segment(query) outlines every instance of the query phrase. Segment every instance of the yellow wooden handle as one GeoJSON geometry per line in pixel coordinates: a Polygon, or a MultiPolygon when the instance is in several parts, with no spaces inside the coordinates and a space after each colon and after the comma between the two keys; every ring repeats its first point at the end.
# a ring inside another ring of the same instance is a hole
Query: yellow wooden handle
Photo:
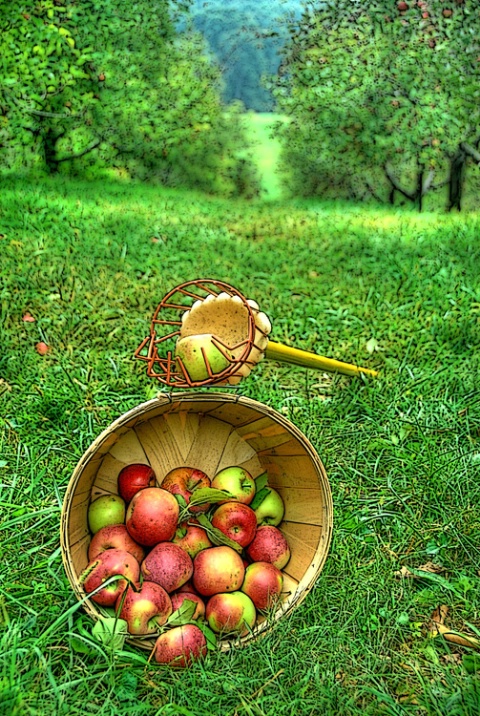
{"type": "Polygon", "coordinates": [[[266,358],[310,368],[341,373],[347,375],[358,375],[363,374],[371,376],[377,376],[378,372],[373,370],[327,358],[308,351],[301,350],[281,344],[269,341],[265,353],[266,358]]]}

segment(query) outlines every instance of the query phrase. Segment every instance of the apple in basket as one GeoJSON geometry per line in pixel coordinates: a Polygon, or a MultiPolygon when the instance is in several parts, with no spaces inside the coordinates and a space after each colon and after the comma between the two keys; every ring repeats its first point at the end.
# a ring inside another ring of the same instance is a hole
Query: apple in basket
{"type": "Polygon", "coordinates": [[[107,525],[119,524],[123,523],[125,519],[126,507],[125,502],[121,496],[113,494],[100,496],[90,503],[87,515],[88,524],[91,532],[95,534],[98,530],[107,525]]]}
{"type": "Polygon", "coordinates": [[[184,668],[191,665],[193,661],[201,659],[207,654],[207,643],[205,635],[198,626],[191,624],[184,624],[167,630],[159,636],[155,644],[154,657],[157,663],[164,664],[178,668],[184,668]]]}
{"type": "Polygon", "coordinates": [[[283,499],[277,491],[270,487],[268,487],[268,493],[260,504],[256,507],[255,512],[258,526],[269,525],[278,526],[283,519],[285,510],[283,499]]]}
{"type": "Polygon", "coordinates": [[[171,600],[173,611],[178,610],[186,600],[195,603],[196,607],[191,619],[196,620],[205,616],[205,603],[198,595],[191,592],[178,591],[171,595],[171,600]]]}
{"type": "Polygon", "coordinates": [[[269,525],[258,527],[255,537],[246,550],[248,557],[254,562],[260,562],[264,561],[273,564],[279,569],[284,569],[290,558],[290,549],[287,541],[283,534],[277,527],[269,525]]]}
{"type": "Polygon", "coordinates": [[[141,571],[145,579],[155,582],[161,586],[169,593],[173,592],[179,588],[192,577],[193,571],[193,563],[191,558],[186,551],[179,546],[171,542],[163,542],[156,545],[145,558],[141,566],[141,571]]]}
{"type": "Polygon", "coordinates": [[[117,598],[115,607],[119,617],[127,622],[129,633],[133,635],[144,635],[156,633],[158,627],[164,625],[173,611],[172,602],[166,591],[159,585],[153,582],[144,581],[143,584],[137,583],[128,586],[124,593],[117,598]]]}
{"type": "Polygon", "coordinates": [[[137,560],[127,551],[116,549],[107,549],[90,562],[81,575],[79,580],[87,594],[91,594],[92,601],[102,606],[108,607],[114,605],[119,595],[121,595],[127,586],[129,582],[138,582],[140,575],[140,566],[137,560]],[[114,580],[94,594],[92,593],[113,576],[125,577],[114,580]]]}
{"type": "Polygon", "coordinates": [[[212,544],[206,532],[199,524],[191,520],[182,523],[178,526],[175,534],[172,540],[173,543],[178,545],[188,553],[192,559],[202,550],[211,547],[212,544]]]}
{"type": "Polygon", "coordinates": [[[219,593],[239,590],[243,582],[245,570],[242,558],[232,547],[222,545],[203,550],[197,554],[193,561],[193,584],[195,589],[200,595],[209,596],[219,593]]]}
{"type": "MultiPolygon", "coordinates": [[[[196,489],[203,488],[211,486],[210,478],[202,471],[196,468],[186,467],[179,467],[172,470],[166,475],[162,482],[161,487],[174,494],[182,496],[188,504],[192,495],[196,489]]],[[[191,512],[201,512],[205,511],[209,508],[208,504],[191,506],[191,512]]]]}
{"type": "Polygon", "coordinates": [[[231,494],[233,499],[244,504],[250,504],[254,497],[256,489],[255,480],[249,472],[240,466],[232,466],[223,469],[217,473],[212,481],[211,486],[217,489],[225,490],[231,494]]]}
{"type": "Polygon", "coordinates": [[[142,545],[150,547],[162,542],[171,540],[175,534],[179,515],[179,505],[174,496],[166,490],[156,487],[147,487],[136,493],[130,502],[127,510],[125,522],[129,533],[135,541],[142,545]]]}
{"type": "Polygon", "coordinates": [[[134,463],[124,467],[120,472],[118,476],[118,489],[120,496],[124,499],[126,503],[129,503],[135,494],[140,490],[149,487],[154,487],[156,483],[155,473],[151,466],[143,463],[134,463]]]}
{"type": "Polygon", "coordinates": [[[251,631],[255,625],[256,619],[256,610],[253,602],[248,595],[241,591],[216,594],[209,599],[206,609],[206,618],[209,625],[212,630],[223,635],[232,634],[243,636],[247,635],[251,631]]]}
{"type": "Polygon", "coordinates": [[[241,547],[245,547],[250,544],[254,537],[257,529],[257,521],[255,513],[249,506],[239,502],[232,501],[220,505],[214,512],[211,520],[212,526],[218,529],[229,538],[238,543],[241,547]]]}
{"type": "Polygon", "coordinates": [[[107,525],[96,532],[92,538],[89,546],[88,555],[88,560],[92,561],[101,553],[108,549],[118,549],[126,551],[130,553],[141,563],[145,556],[145,551],[143,547],[133,540],[124,524],[116,524],[114,525],[107,525]]]}
{"type": "Polygon", "coordinates": [[[283,576],[281,571],[274,565],[268,562],[254,562],[246,568],[244,581],[240,590],[250,597],[257,610],[262,611],[268,610],[278,602],[283,588],[283,576]]]}

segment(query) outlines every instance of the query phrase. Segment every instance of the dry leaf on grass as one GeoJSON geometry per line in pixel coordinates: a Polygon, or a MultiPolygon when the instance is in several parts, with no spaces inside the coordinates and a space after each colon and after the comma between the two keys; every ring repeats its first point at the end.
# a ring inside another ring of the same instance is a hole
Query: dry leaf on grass
{"type": "Polygon", "coordinates": [[[432,574],[440,574],[446,571],[444,567],[431,562],[428,562],[416,568],[415,571],[411,571],[408,567],[402,566],[400,570],[396,571],[394,576],[397,578],[411,578],[416,579],[421,578],[416,572],[424,572],[432,574]]]}
{"type": "Polygon", "coordinates": [[[475,649],[480,650],[480,639],[470,635],[452,630],[444,624],[448,611],[448,606],[442,605],[435,609],[431,616],[429,635],[433,638],[441,634],[447,641],[460,646],[469,647],[475,649]]]}

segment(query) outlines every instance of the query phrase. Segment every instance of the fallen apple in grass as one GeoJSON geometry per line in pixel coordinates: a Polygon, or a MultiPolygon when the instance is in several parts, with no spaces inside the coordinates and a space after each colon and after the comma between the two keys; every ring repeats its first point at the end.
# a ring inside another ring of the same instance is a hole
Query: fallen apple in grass
{"type": "Polygon", "coordinates": [[[94,534],[107,525],[111,525],[124,523],[126,511],[126,507],[125,502],[121,496],[113,494],[108,495],[102,495],[91,502],[88,509],[87,518],[90,531],[94,534]]]}
{"type": "Polygon", "coordinates": [[[272,488],[267,487],[268,493],[263,500],[255,510],[255,512],[258,526],[267,525],[277,526],[283,520],[285,509],[283,499],[277,491],[272,488]]]}
{"type": "Polygon", "coordinates": [[[205,616],[205,603],[198,594],[191,592],[183,591],[179,591],[171,595],[171,600],[173,611],[178,610],[186,600],[195,603],[196,607],[191,619],[196,620],[205,616]]]}
{"type": "Polygon", "coordinates": [[[290,549],[287,541],[283,534],[276,526],[266,525],[258,528],[255,536],[253,540],[247,548],[247,556],[254,562],[268,562],[275,565],[279,569],[284,569],[290,558],[290,549]]]}
{"type": "Polygon", "coordinates": [[[154,657],[157,663],[163,664],[178,668],[184,668],[191,665],[194,661],[204,658],[207,652],[207,643],[205,635],[198,626],[191,624],[185,624],[185,625],[174,627],[166,631],[159,636],[155,645],[154,657]]]}
{"type": "Polygon", "coordinates": [[[254,497],[256,489],[255,481],[251,474],[245,469],[239,466],[230,466],[219,471],[215,476],[211,484],[212,488],[228,491],[233,496],[229,498],[245,504],[250,504],[254,497]]]}
{"type": "Polygon", "coordinates": [[[158,584],[145,580],[142,584],[136,582],[133,588],[130,584],[122,595],[118,597],[115,605],[118,616],[127,622],[129,633],[133,635],[145,635],[157,633],[158,628],[166,623],[173,610],[172,602],[166,591],[158,584]]]}
{"type": "Polygon", "coordinates": [[[130,534],[139,544],[150,547],[162,542],[171,540],[175,534],[179,515],[179,505],[174,496],[166,490],[156,487],[148,487],[141,490],[134,495],[127,510],[125,523],[130,534]]]}
{"type": "Polygon", "coordinates": [[[214,336],[211,334],[188,335],[177,341],[175,353],[178,362],[181,362],[191,382],[198,382],[206,380],[212,376],[220,373],[226,369],[230,364],[233,357],[224,346],[216,345],[214,336]]]}
{"type": "Polygon", "coordinates": [[[179,546],[171,542],[162,542],[153,547],[142,563],[141,567],[141,571],[146,580],[155,582],[161,586],[169,593],[173,592],[179,588],[192,577],[193,571],[193,565],[192,560],[185,550],[179,546]]]}
{"type": "Polygon", "coordinates": [[[140,490],[149,487],[154,487],[156,483],[155,473],[151,466],[143,463],[134,463],[124,467],[120,472],[118,476],[118,491],[127,504],[129,503],[135,494],[140,490]]]}
{"type": "Polygon", "coordinates": [[[256,621],[256,610],[253,602],[248,595],[241,591],[216,594],[209,599],[206,609],[206,618],[209,625],[213,631],[224,635],[231,634],[242,636],[247,635],[254,628],[256,621]]]}
{"type": "Polygon", "coordinates": [[[281,571],[274,565],[268,562],[254,562],[246,568],[244,581],[240,590],[248,595],[254,604],[257,610],[264,611],[273,607],[279,601],[283,586],[283,576],[281,571]]]}
{"type": "MultiPolygon", "coordinates": [[[[202,471],[196,468],[186,467],[180,467],[172,470],[166,475],[162,482],[161,487],[175,495],[181,495],[184,499],[187,505],[188,505],[192,496],[196,489],[203,488],[211,486],[210,478],[202,471]]],[[[209,504],[191,506],[190,512],[205,512],[210,506],[209,504]]]]}
{"type": "Polygon", "coordinates": [[[143,547],[133,540],[124,524],[114,524],[103,527],[94,534],[90,543],[88,551],[88,557],[89,561],[93,560],[100,554],[108,549],[118,549],[126,551],[132,554],[140,564],[145,556],[145,551],[143,547]]]}
{"type": "Polygon", "coordinates": [[[235,550],[227,546],[217,546],[199,552],[193,560],[193,584],[196,590],[200,595],[209,596],[219,593],[239,590],[243,582],[245,570],[242,558],[235,550]]]}
{"type": "Polygon", "coordinates": [[[140,566],[136,559],[127,551],[115,549],[108,549],[103,552],[87,565],[79,580],[87,594],[91,595],[91,600],[102,606],[108,607],[114,605],[127,586],[129,582],[138,582],[140,575],[140,566]],[[125,578],[116,579],[94,594],[91,594],[110,578],[118,575],[125,578]]]}
{"type": "Polygon", "coordinates": [[[255,513],[249,506],[239,502],[232,501],[220,505],[213,514],[211,521],[213,527],[218,529],[229,538],[236,542],[242,547],[246,547],[253,539],[255,535],[257,527],[257,519],[255,513]]]}

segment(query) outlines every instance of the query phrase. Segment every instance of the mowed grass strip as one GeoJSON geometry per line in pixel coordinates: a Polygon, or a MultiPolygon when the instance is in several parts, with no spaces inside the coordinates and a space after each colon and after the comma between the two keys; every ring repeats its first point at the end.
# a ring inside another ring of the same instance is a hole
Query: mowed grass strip
{"type": "Polygon", "coordinates": [[[480,498],[479,215],[425,214],[320,202],[236,202],[149,186],[121,183],[4,179],[0,202],[1,333],[0,374],[0,503],[2,532],[0,558],[0,713],[14,716],[165,714],[287,715],[420,714],[476,716],[479,710],[478,663],[472,651],[428,635],[431,615],[440,604],[448,607],[447,625],[456,631],[479,636],[480,498]],[[257,642],[225,654],[210,654],[206,661],[183,673],[158,668],[130,646],[113,655],[91,638],[91,623],[78,607],[64,573],[59,543],[59,518],[63,496],[76,462],[95,437],[122,413],[156,394],[161,387],[146,377],[143,365],[131,357],[139,342],[148,334],[151,315],[162,296],[177,283],[197,277],[211,277],[229,282],[256,300],[272,319],[274,340],[379,370],[379,378],[367,381],[338,377],[264,361],[237,390],[286,414],[312,441],[326,466],[334,498],[334,538],[324,572],[302,605],[257,642]],[[438,571],[401,578],[401,567],[415,569],[433,563],[438,571]],[[42,339],[51,347],[46,356],[37,355],[34,345],[42,339]],[[36,322],[21,320],[28,310],[36,322]]]}

